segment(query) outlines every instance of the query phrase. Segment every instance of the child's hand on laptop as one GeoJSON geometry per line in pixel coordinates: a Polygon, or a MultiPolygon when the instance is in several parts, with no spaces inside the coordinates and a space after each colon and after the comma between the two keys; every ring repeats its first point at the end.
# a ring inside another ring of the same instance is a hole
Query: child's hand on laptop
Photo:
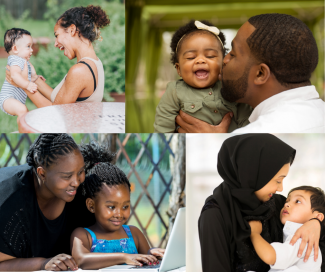
{"type": "Polygon", "coordinates": [[[155,256],[161,259],[163,256],[165,252],[165,249],[159,248],[151,248],[150,250],[149,248],[148,254],[154,255],[155,256]]]}
{"type": "Polygon", "coordinates": [[[131,265],[141,266],[144,264],[150,265],[155,264],[158,262],[157,258],[152,255],[140,254],[125,254],[124,258],[126,259],[124,260],[126,264],[131,265]]]}

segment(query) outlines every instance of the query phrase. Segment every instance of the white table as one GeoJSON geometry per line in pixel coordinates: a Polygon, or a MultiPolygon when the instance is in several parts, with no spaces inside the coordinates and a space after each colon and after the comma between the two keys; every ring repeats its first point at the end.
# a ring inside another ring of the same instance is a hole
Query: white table
{"type": "Polygon", "coordinates": [[[97,103],[75,103],[45,107],[33,110],[22,116],[19,122],[19,132],[24,133],[36,133],[40,132],[63,133],[125,133],[125,103],[113,102],[99,102],[97,103]]]}

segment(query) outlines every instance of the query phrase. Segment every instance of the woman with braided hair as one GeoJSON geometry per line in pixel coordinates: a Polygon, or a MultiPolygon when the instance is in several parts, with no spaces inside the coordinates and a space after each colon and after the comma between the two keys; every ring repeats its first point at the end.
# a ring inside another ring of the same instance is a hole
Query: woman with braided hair
{"type": "MultiPolygon", "coordinates": [[[[54,46],[65,52],[63,54],[71,60],[77,58],[77,64],[73,65],[60,83],[53,89],[45,83],[32,67],[32,76],[31,81],[36,83],[39,92],[31,93],[25,89],[27,95],[38,108],[51,105],[72,103],[79,102],[101,102],[103,97],[104,87],[104,71],[102,63],[97,57],[92,43],[96,40],[101,40],[100,29],[108,25],[110,21],[105,11],[98,6],[90,5],[86,7],[74,7],[64,12],[58,19],[54,27],[55,42],[54,46]]],[[[7,66],[6,79],[9,83],[17,87],[11,77],[9,65],[7,66]]],[[[24,69],[27,79],[27,64],[24,69]]]]}
{"type": "Polygon", "coordinates": [[[96,223],[88,228],[79,227],[71,234],[71,252],[79,267],[83,269],[97,269],[109,266],[126,263],[126,264],[142,266],[144,263],[149,265],[159,263],[156,257],[162,257],[164,253],[164,249],[154,248],[150,249],[147,241],[141,231],[137,227],[125,225],[130,215],[130,184],[124,172],[115,165],[111,163],[114,157],[105,146],[92,142],[92,143],[81,146],[81,153],[84,155],[86,176],[85,182],[81,186],[82,193],[86,198],[86,205],[89,211],[95,215],[96,223]]]}
{"type": "Polygon", "coordinates": [[[64,134],[41,134],[31,146],[26,159],[27,164],[19,166],[7,167],[0,169],[0,270],[13,271],[44,270],[75,270],[79,267],[70,255],[69,238],[73,230],[79,226],[89,226],[95,222],[94,217],[86,208],[85,199],[77,190],[79,186],[85,180],[85,166],[82,154],[71,136],[64,134]]]}

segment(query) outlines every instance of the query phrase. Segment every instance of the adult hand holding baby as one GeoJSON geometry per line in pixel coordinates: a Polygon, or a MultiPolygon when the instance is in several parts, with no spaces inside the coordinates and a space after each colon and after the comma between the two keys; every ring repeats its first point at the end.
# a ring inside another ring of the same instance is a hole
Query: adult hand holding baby
{"type": "Polygon", "coordinates": [[[187,114],[180,110],[179,113],[176,118],[176,123],[181,127],[176,131],[179,133],[227,133],[229,127],[233,116],[233,112],[228,112],[223,118],[220,124],[215,126],[207,123],[191,116],[187,114]]]}
{"type": "Polygon", "coordinates": [[[315,262],[318,258],[319,246],[320,234],[321,230],[320,223],[316,220],[311,220],[307,222],[297,230],[290,242],[291,245],[294,245],[300,237],[302,241],[300,245],[298,253],[298,257],[300,257],[305,249],[306,243],[308,243],[308,245],[304,260],[306,262],[308,259],[311,253],[313,248],[314,248],[314,260],[315,262]]]}
{"type": "MultiPolygon", "coordinates": [[[[8,64],[6,67],[6,80],[12,85],[16,87],[19,87],[13,80],[11,76],[10,66],[8,64]]],[[[45,82],[47,80],[41,75],[37,75],[35,70],[33,66],[31,65],[32,70],[32,74],[31,81],[34,82],[39,78],[45,82]]],[[[22,75],[24,79],[28,80],[28,74],[27,61],[25,61],[24,68],[22,71],[22,75]]],[[[37,89],[37,85],[34,83],[32,84],[36,85],[36,91],[37,89]]],[[[27,86],[27,90],[29,90],[27,86]]]]}
{"type": "MultiPolygon", "coordinates": [[[[20,86],[17,85],[14,81],[11,76],[10,66],[8,64],[6,67],[6,80],[12,85],[19,88],[20,86]]],[[[28,80],[28,74],[27,61],[25,61],[24,68],[25,69],[23,69],[21,74],[24,79],[28,80]]],[[[32,79],[33,81],[33,78],[32,79]]]]}

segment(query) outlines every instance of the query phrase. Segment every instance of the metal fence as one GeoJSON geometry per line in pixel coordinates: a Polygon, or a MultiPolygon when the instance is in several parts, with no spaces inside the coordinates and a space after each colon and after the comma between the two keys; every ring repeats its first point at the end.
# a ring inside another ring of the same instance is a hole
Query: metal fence
{"type": "MultiPolygon", "coordinates": [[[[174,158],[176,156],[170,146],[174,134],[71,134],[77,144],[86,143],[92,140],[108,144],[112,152],[116,152],[116,164],[125,172],[131,183],[131,213],[128,224],[137,226],[145,235],[149,243],[150,247],[156,246],[160,247],[166,245],[166,236],[168,229],[168,216],[166,212],[169,206],[169,197],[171,190],[172,175],[170,169],[170,157],[174,158]]],[[[26,156],[29,148],[33,141],[37,138],[38,134],[0,134],[0,167],[4,167],[18,165],[26,163],[26,156]]]]}

